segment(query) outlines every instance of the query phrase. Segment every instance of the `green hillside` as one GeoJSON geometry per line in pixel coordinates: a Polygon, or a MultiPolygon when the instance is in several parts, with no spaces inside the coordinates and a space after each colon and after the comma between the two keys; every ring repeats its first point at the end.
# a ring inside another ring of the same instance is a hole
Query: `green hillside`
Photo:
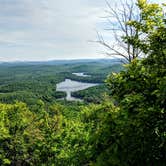
{"type": "Polygon", "coordinates": [[[9,165],[12,166],[166,166],[166,25],[163,8],[156,4],[150,4],[143,0],[138,0],[137,5],[140,11],[139,16],[142,19],[128,22],[127,25],[135,28],[136,35],[131,37],[127,35],[123,37],[123,42],[129,44],[133,47],[142,51],[146,58],[134,58],[125,65],[102,61],[91,62],[86,60],[81,62],[70,61],[69,63],[60,61],[58,63],[52,62],[44,63],[42,62],[6,64],[0,64],[0,165],[5,166],[9,165]],[[84,102],[61,100],[59,99],[67,95],[63,92],[56,92],[56,84],[67,78],[84,82],[95,82],[100,84],[91,88],[73,93],[73,95],[84,99],[84,102]],[[82,77],[71,74],[74,72],[84,72],[92,77],[82,77]],[[138,34],[144,34],[140,38],[138,34]]]}

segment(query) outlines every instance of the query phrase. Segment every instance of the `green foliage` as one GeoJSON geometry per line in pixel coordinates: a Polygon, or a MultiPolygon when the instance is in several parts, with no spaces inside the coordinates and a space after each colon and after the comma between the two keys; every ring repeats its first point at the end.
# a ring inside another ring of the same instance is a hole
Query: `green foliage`
{"type": "Polygon", "coordinates": [[[113,75],[108,79],[108,83],[113,90],[112,93],[120,109],[119,114],[118,120],[120,120],[120,124],[117,125],[116,133],[116,137],[119,136],[118,141],[120,142],[120,146],[117,149],[116,157],[119,152],[124,158],[119,158],[120,165],[124,164],[125,165],[151,165],[152,162],[155,165],[164,165],[165,161],[166,143],[166,139],[165,130],[166,126],[165,119],[166,114],[165,109],[165,99],[160,89],[165,91],[164,84],[162,76],[163,68],[158,68],[152,70],[152,64],[147,64],[150,57],[142,61],[134,61],[128,66],[126,71],[118,74],[113,75]],[[159,75],[155,74],[157,70],[161,70],[159,75]],[[127,159],[125,163],[125,158],[127,159]]]}
{"type": "Polygon", "coordinates": [[[137,35],[133,37],[124,36],[123,38],[125,43],[128,43],[139,49],[146,54],[150,52],[151,50],[149,40],[150,36],[154,34],[155,33],[157,28],[166,26],[165,25],[164,20],[164,16],[163,7],[158,4],[150,3],[147,2],[147,0],[138,0],[137,3],[138,9],[139,7],[140,13],[139,15],[140,19],[138,20],[133,20],[129,22],[125,23],[128,25],[134,28],[137,33],[136,33],[137,35]]]}
{"type": "MultiPolygon", "coordinates": [[[[165,103],[166,103],[165,98],[166,93],[165,82],[166,70],[165,66],[166,60],[166,46],[165,48],[166,37],[165,33],[166,29],[160,24],[154,29],[153,27],[153,32],[148,30],[148,41],[150,52],[147,58],[142,60],[135,60],[130,64],[126,66],[126,70],[119,73],[110,75],[107,82],[111,90],[112,95],[114,99],[120,110],[117,119],[114,119],[116,124],[114,137],[119,143],[114,150],[109,151],[109,154],[114,154],[116,158],[120,154],[121,154],[114,162],[110,161],[109,164],[112,165],[157,165],[165,165],[166,159],[166,130],[166,126],[165,119],[166,115],[165,108],[166,110],[165,103]]],[[[148,10],[142,9],[145,15],[148,14],[152,7],[155,11],[159,9],[157,5],[147,5],[148,10]]],[[[105,154],[100,160],[103,162],[105,154]]],[[[153,14],[151,18],[147,19],[153,19],[153,14]]],[[[111,148],[114,145],[110,145],[111,148]]]]}
{"type": "Polygon", "coordinates": [[[107,86],[105,84],[101,84],[101,85],[89,88],[84,90],[73,92],[72,95],[74,97],[80,98],[84,100],[85,102],[90,103],[102,103],[104,101],[106,93],[109,93],[108,90],[107,86]]]}
{"type": "Polygon", "coordinates": [[[56,62],[51,65],[47,62],[40,64],[31,64],[27,63],[19,64],[15,63],[11,64],[0,64],[0,101],[4,103],[15,103],[16,100],[24,102],[28,104],[28,106],[34,106],[37,100],[41,100],[48,104],[52,103],[57,100],[66,96],[66,92],[56,92],[56,84],[63,81],[67,78],[78,81],[86,82],[99,83],[103,83],[106,77],[106,75],[112,71],[120,71],[123,67],[119,64],[110,64],[111,61],[106,62],[101,60],[101,63],[99,60],[95,62],[88,61],[75,63],[65,62],[60,64],[56,62]],[[92,76],[90,77],[81,77],[71,74],[74,72],[84,72],[92,76]]]}
{"type": "MultiPolygon", "coordinates": [[[[129,64],[125,66],[125,70],[118,73],[112,73],[107,79],[107,84],[110,89],[109,94],[98,104],[92,104],[85,106],[85,104],[73,102],[69,103],[65,101],[55,102],[43,102],[39,96],[42,95],[45,97],[50,95],[52,87],[51,84],[58,83],[51,75],[47,81],[48,75],[44,76],[39,72],[38,82],[36,85],[34,80],[31,82],[27,82],[29,88],[33,81],[34,85],[29,95],[33,94],[37,94],[34,105],[29,109],[27,105],[21,102],[17,102],[13,104],[0,104],[0,165],[36,165],[77,166],[82,166],[86,165],[93,166],[137,166],[144,165],[148,166],[155,165],[164,166],[166,162],[166,97],[166,36],[166,27],[163,26],[164,22],[155,23],[156,20],[160,19],[161,8],[155,4],[147,4],[145,0],[139,0],[138,4],[141,10],[141,15],[145,25],[145,29],[140,29],[147,33],[148,55],[146,59],[134,60],[129,64]],[[36,88],[37,93],[33,93],[36,88]],[[151,18],[152,24],[149,24],[151,18]],[[157,12],[156,16],[153,15],[157,12]]],[[[16,92],[23,92],[27,87],[23,88],[24,83],[22,84],[18,81],[22,79],[28,80],[29,76],[24,77],[20,70],[15,77],[19,80],[13,83],[9,79],[9,75],[5,77],[0,70],[0,72],[3,76],[3,80],[1,80],[0,86],[2,93],[13,93],[18,97],[16,92]],[[3,84],[4,79],[5,85],[3,84]]],[[[92,88],[87,92],[79,92],[83,96],[87,93],[88,97],[92,93],[96,93],[97,89],[92,88]]],[[[66,73],[63,72],[56,77],[63,80],[66,73]]],[[[139,31],[140,26],[136,27],[132,21],[131,26],[135,26],[139,31]]],[[[82,67],[76,65],[75,68],[82,70],[82,67]]],[[[139,48],[143,49],[140,42],[139,48]]]]}
{"type": "Polygon", "coordinates": [[[51,142],[55,136],[59,129],[61,116],[56,113],[53,114],[53,108],[52,111],[52,115],[50,115],[43,109],[41,104],[40,111],[36,114],[30,111],[25,104],[21,103],[17,103],[13,105],[5,104],[0,104],[0,113],[1,117],[0,126],[0,141],[1,145],[0,150],[0,164],[3,165],[34,165],[36,162],[36,165],[40,163],[44,163],[49,161],[49,156],[52,151],[50,153],[50,146],[51,142]],[[45,152],[47,154],[45,157],[45,152]],[[50,138],[52,139],[50,142],[50,138]]]}
{"type": "Polygon", "coordinates": [[[33,142],[37,142],[39,138],[40,140],[41,138],[40,131],[35,127],[34,122],[33,122],[35,118],[34,114],[27,109],[25,104],[21,103],[17,103],[14,105],[8,105],[2,104],[0,105],[1,123],[1,133],[0,140],[1,144],[0,151],[1,151],[0,160],[1,165],[6,164],[13,164],[21,162],[26,162],[30,157],[31,159],[31,155],[28,154],[28,151],[33,149],[33,142]]]}

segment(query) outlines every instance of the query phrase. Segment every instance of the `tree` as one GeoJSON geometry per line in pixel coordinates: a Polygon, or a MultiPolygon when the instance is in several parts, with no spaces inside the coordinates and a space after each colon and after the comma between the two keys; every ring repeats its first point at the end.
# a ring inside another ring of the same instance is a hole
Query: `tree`
{"type": "Polygon", "coordinates": [[[109,42],[104,40],[104,38],[98,32],[98,39],[99,37],[98,43],[99,43],[108,49],[107,55],[114,57],[120,56],[123,60],[121,61],[124,63],[129,62],[129,63],[134,59],[142,55],[142,51],[138,46],[138,40],[141,36],[141,34],[138,29],[137,29],[133,26],[131,26],[127,23],[133,20],[135,20],[141,23],[141,19],[139,13],[139,9],[134,0],[125,0],[125,2],[124,3],[122,0],[120,4],[116,4],[114,8],[107,0],[106,2],[109,10],[105,12],[107,12],[108,16],[107,17],[110,28],[106,29],[109,30],[112,36],[111,40],[112,40],[116,41],[112,44],[109,44],[109,42]]]}
{"type": "Polygon", "coordinates": [[[125,37],[125,40],[126,42],[131,44],[132,45],[136,40],[137,48],[138,48],[144,53],[147,55],[151,54],[151,51],[154,49],[150,42],[152,42],[151,37],[156,33],[158,29],[166,27],[165,26],[164,11],[163,6],[158,5],[160,4],[152,3],[148,3],[147,0],[138,0],[137,3],[137,5],[140,11],[140,20],[142,21],[135,20],[131,20],[127,22],[127,25],[130,26],[138,31],[141,35],[137,40],[130,37],[125,37]]]}
{"type": "Polygon", "coordinates": [[[163,16],[163,10],[158,4],[150,4],[143,0],[138,0],[138,5],[141,11],[140,15],[143,20],[141,24],[136,21],[132,21],[130,25],[134,26],[140,31],[146,35],[145,43],[140,43],[139,47],[143,52],[147,52],[147,58],[140,60],[134,60],[127,66],[125,71],[123,71],[118,74],[114,74],[109,77],[108,82],[113,96],[116,101],[119,108],[119,114],[115,120],[116,125],[114,138],[116,138],[118,144],[111,145],[117,148],[108,152],[117,157],[119,153],[120,155],[116,160],[116,165],[161,165],[161,166],[165,165],[166,159],[166,125],[165,121],[166,113],[165,101],[166,88],[165,84],[166,80],[166,70],[165,66],[166,60],[166,25],[163,16]],[[141,47],[146,44],[148,48],[141,47]]]}
{"type": "Polygon", "coordinates": [[[129,63],[134,59],[141,57],[146,56],[150,50],[149,43],[149,35],[153,33],[155,31],[156,27],[163,26],[164,26],[163,21],[164,17],[163,8],[158,5],[160,4],[153,4],[149,3],[149,5],[146,0],[140,0],[136,1],[132,0],[127,0],[124,2],[120,1],[122,2],[118,5],[114,9],[108,1],[106,1],[109,9],[107,12],[108,14],[107,18],[109,22],[110,28],[108,29],[113,36],[112,36],[115,43],[113,44],[109,44],[109,42],[104,40],[104,38],[98,33],[99,43],[104,46],[108,49],[107,55],[112,56],[119,56],[123,58],[122,62],[129,62],[129,63]]]}
{"type": "Polygon", "coordinates": [[[1,145],[0,150],[0,165],[20,165],[29,164],[33,161],[37,159],[31,154],[33,154],[35,150],[35,146],[37,142],[42,141],[42,136],[41,132],[38,128],[36,123],[34,122],[36,117],[34,113],[33,113],[27,108],[25,104],[21,103],[17,103],[13,105],[5,104],[0,104],[0,135],[0,141],[1,145]]]}

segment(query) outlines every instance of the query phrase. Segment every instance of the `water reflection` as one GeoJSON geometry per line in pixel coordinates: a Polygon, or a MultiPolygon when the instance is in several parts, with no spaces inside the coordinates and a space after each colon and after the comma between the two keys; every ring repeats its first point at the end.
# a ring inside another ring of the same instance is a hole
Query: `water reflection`
{"type": "Polygon", "coordinates": [[[65,81],[58,83],[57,86],[56,90],[59,91],[61,91],[66,92],[67,96],[66,95],[66,100],[71,101],[82,101],[79,99],[71,96],[71,92],[73,92],[86,89],[90,87],[92,87],[97,85],[99,84],[91,83],[86,83],[70,80],[72,79],[65,79],[65,81]]]}
{"type": "Polygon", "coordinates": [[[82,77],[92,77],[89,75],[83,73],[83,72],[81,73],[71,73],[74,75],[82,77]]]}

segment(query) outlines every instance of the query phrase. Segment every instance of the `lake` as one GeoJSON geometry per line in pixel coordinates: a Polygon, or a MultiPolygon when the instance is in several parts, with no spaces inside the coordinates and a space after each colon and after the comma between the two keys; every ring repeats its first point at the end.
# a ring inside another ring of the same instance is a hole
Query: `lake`
{"type": "Polygon", "coordinates": [[[66,92],[67,96],[66,95],[66,100],[71,101],[81,101],[81,99],[77,98],[71,96],[71,92],[73,92],[86,89],[90,87],[96,86],[99,84],[93,83],[86,83],[82,82],[74,81],[70,79],[65,79],[65,81],[61,82],[56,85],[56,91],[61,91],[66,92]]]}
{"type": "Polygon", "coordinates": [[[82,77],[92,77],[89,75],[83,73],[83,72],[81,73],[71,73],[74,75],[82,77]]]}

